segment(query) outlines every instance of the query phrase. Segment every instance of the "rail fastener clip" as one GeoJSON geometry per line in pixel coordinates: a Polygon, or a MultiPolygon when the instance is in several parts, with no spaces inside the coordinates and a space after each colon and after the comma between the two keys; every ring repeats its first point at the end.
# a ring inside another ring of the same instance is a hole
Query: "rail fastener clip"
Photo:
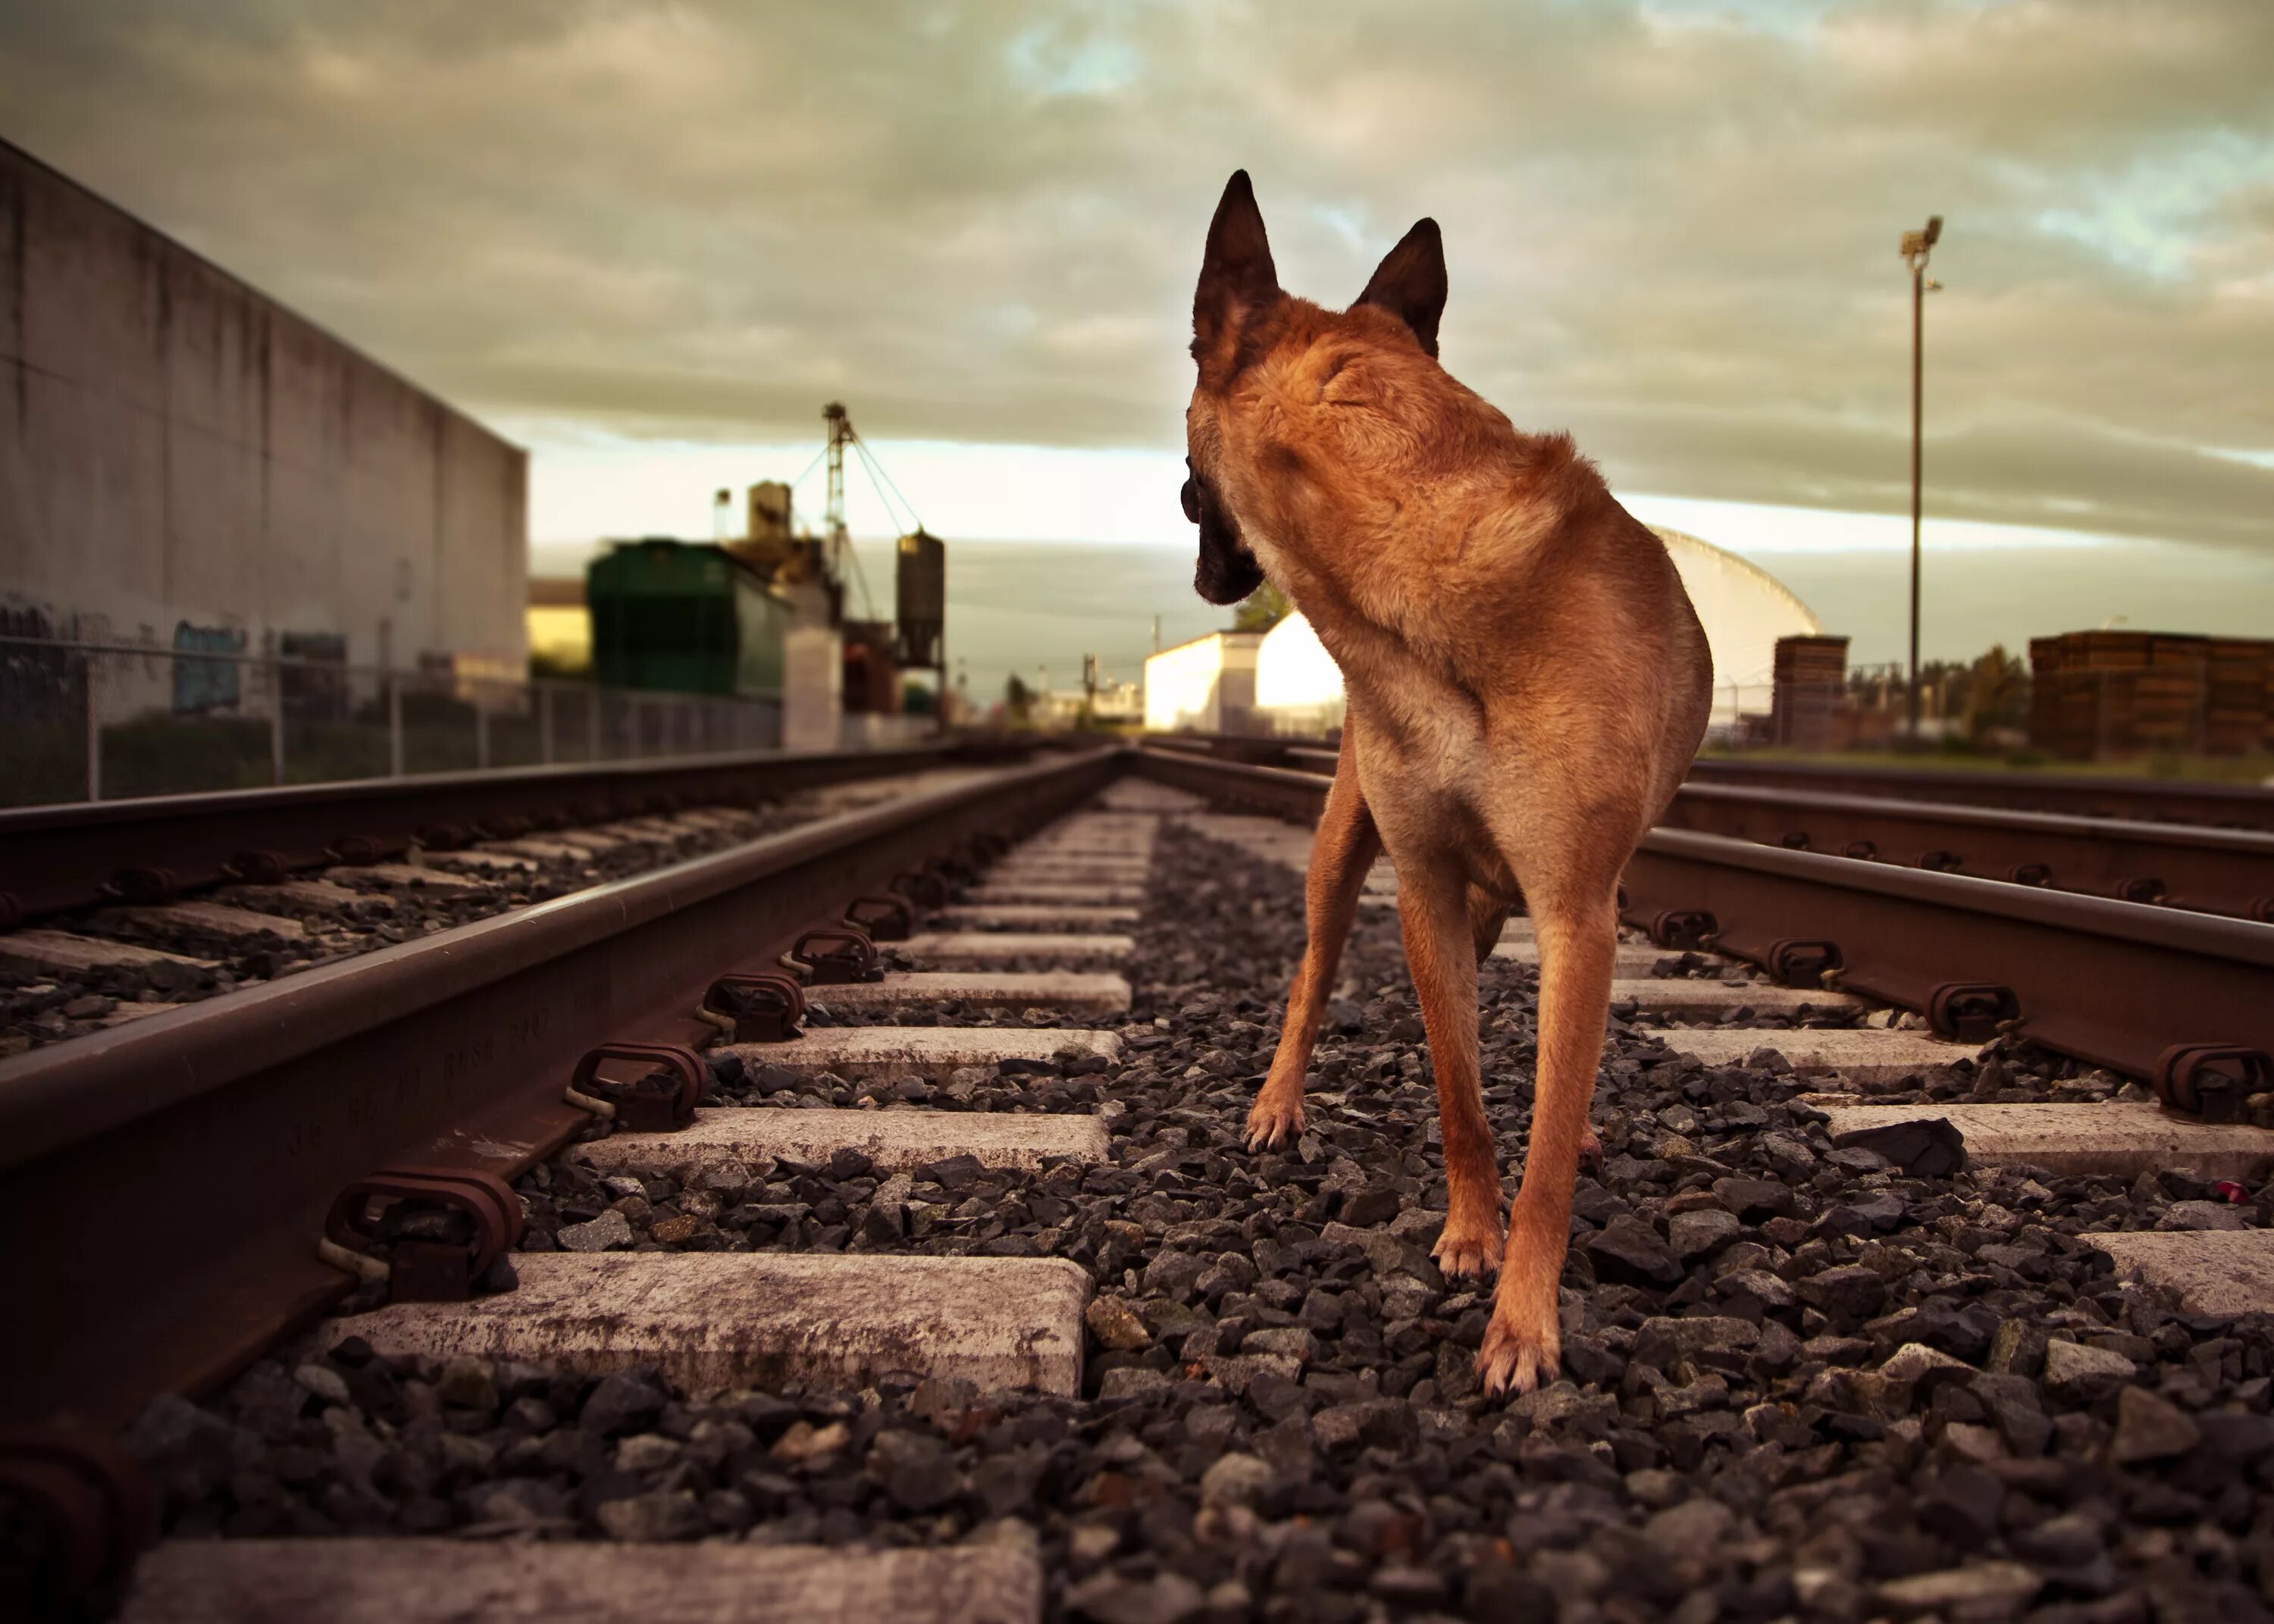
{"type": "Polygon", "coordinates": [[[800,1036],[806,1007],[802,987],[794,976],[780,971],[725,974],[713,981],[704,997],[701,1014],[724,1027],[736,1042],[785,1043],[800,1036]]]}
{"type": "Polygon", "coordinates": [[[468,1300],[495,1262],[518,1244],[524,1222],[520,1199],[499,1177],[483,1170],[408,1165],[381,1169],[348,1185],[334,1201],[325,1222],[321,1255],[335,1265],[387,1282],[391,1302],[461,1302],[468,1300]],[[374,1249],[383,1245],[388,1252],[382,1259],[374,1249]]]}

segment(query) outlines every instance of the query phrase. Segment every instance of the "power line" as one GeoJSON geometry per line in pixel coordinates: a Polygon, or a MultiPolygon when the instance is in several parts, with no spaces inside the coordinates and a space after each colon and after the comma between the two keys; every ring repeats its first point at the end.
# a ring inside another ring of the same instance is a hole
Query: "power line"
{"type": "Polygon", "coordinates": [[[790,485],[790,488],[794,491],[813,474],[816,469],[821,466],[827,455],[827,449],[825,446],[790,485]]]}
{"type": "Polygon", "coordinates": [[[881,465],[867,449],[865,443],[856,432],[854,436],[854,442],[862,457],[865,465],[871,470],[873,478],[881,478],[884,486],[889,486],[893,495],[907,513],[912,523],[912,529],[922,530],[922,523],[914,508],[881,465]]]}
{"type": "Polygon", "coordinates": [[[853,440],[853,445],[890,520],[896,525],[900,523],[899,515],[893,512],[893,501],[897,499],[900,508],[906,512],[909,521],[907,530],[921,530],[922,524],[913,508],[892,483],[877,461],[856,434],[853,440]]]}

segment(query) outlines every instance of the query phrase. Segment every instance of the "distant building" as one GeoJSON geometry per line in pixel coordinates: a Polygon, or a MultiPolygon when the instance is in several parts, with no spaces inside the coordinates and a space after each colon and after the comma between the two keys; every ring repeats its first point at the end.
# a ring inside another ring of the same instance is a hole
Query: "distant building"
{"type": "Polygon", "coordinates": [[[526,626],[531,658],[557,673],[587,669],[591,662],[591,623],[582,577],[531,577],[528,583],[526,626]]]}
{"type": "Polygon", "coordinates": [[[354,665],[518,677],[525,671],[526,454],[448,405],[20,150],[0,141],[0,188],[15,248],[0,259],[0,355],[11,377],[0,395],[0,621],[9,634],[217,652],[277,652],[354,665]]]}
{"type": "Polygon", "coordinates": [[[1092,724],[1107,727],[1139,726],[1144,718],[1144,689],[1138,681],[1106,680],[1100,682],[1094,694],[1081,688],[1045,690],[1034,695],[1030,702],[1028,718],[1036,726],[1047,729],[1063,729],[1080,726],[1086,712],[1092,724]]]}
{"type": "Polygon", "coordinates": [[[1242,733],[1263,731],[1256,706],[1257,655],[1266,633],[1221,631],[1209,633],[1148,657],[1145,669],[1144,723],[1147,730],[1242,733]]]}
{"type": "Polygon", "coordinates": [[[1667,546],[1706,632],[1713,665],[1713,725],[1728,726],[1741,713],[1767,713],[1771,709],[1778,639],[1820,635],[1825,628],[1814,612],[1773,575],[1751,562],[1690,534],[1654,525],[1653,530],[1667,546]]]}
{"type": "Polygon", "coordinates": [[[1345,700],[1340,671],[1305,616],[1291,613],[1264,635],[1258,652],[1255,682],[1255,702],[1264,720],[1263,732],[1314,738],[1341,727],[1345,700]]]}

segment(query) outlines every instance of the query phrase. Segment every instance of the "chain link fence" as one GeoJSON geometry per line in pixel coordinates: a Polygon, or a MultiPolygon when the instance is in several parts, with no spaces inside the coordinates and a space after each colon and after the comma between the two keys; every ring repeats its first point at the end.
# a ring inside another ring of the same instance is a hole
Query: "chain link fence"
{"type": "Polygon", "coordinates": [[[388,671],[328,659],[0,636],[0,805],[23,806],[543,764],[656,758],[779,748],[782,731],[779,697],[726,697],[631,691],[576,681],[516,680],[443,671],[388,671]]]}

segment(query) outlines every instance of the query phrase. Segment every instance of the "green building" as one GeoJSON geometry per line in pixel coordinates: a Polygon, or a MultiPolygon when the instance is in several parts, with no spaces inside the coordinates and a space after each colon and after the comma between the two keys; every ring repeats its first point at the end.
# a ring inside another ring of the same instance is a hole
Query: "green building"
{"type": "Polygon", "coordinates": [[[778,695],[783,683],[783,639],[792,622],[792,606],[764,578],[714,545],[650,538],[615,543],[587,568],[586,597],[591,619],[594,675],[602,684],[648,690],[741,696],[778,695]]]}

